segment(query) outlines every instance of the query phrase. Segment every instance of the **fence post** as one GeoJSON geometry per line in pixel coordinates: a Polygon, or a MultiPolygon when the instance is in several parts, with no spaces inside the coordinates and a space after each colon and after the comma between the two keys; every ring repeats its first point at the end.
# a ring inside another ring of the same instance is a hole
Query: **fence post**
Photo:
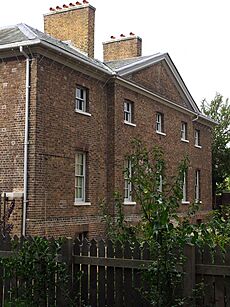
{"type": "MultiPolygon", "coordinates": [[[[187,244],[184,249],[184,256],[186,257],[185,262],[183,266],[183,270],[185,274],[184,276],[183,289],[183,294],[185,298],[190,298],[193,300],[192,296],[193,294],[193,290],[195,287],[195,246],[187,244]]],[[[187,306],[191,306],[189,303],[187,306]]]]}
{"type": "Polygon", "coordinates": [[[70,238],[66,238],[66,239],[63,244],[61,250],[61,254],[62,256],[61,261],[65,263],[67,267],[67,271],[68,279],[67,289],[63,289],[61,285],[57,291],[57,306],[66,306],[66,300],[71,299],[73,286],[73,269],[72,271],[73,265],[73,240],[70,238]]]}

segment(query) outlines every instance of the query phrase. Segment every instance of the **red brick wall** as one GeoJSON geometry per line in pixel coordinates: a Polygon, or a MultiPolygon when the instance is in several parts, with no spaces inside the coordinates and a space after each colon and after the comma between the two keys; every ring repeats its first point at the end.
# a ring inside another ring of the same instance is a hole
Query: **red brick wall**
{"type": "MultiPolygon", "coordinates": [[[[192,122],[193,117],[171,108],[139,93],[113,82],[100,81],[43,57],[32,60],[31,67],[30,111],[29,164],[29,198],[27,216],[27,234],[36,235],[59,236],[74,236],[81,232],[89,231],[90,237],[97,237],[104,233],[104,226],[101,222],[99,205],[104,198],[112,214],[114,212],[112,197],[113,192],[117,190],[123,193],[124,189],[124,180],[123,176],[124,156],[132,151],[130,142],[135,137],[140,139],[150,148],[154,145],[159,145],[164,148],[169,174],[173,174],[178,166],[178,161],[188,154],[191,162],[188,175],[188,197],[191,202],[194,198],[195,169],[201,169],[201,179],[202,211],[208,210],[211,206],[211,134],[210,129],[197,121],[192,122]],[[87,153],[88,186],[87,193],[91,206],[74,206],[74,179],[75,153],[80,150],[87,153]],[[89,89],[89,110],[91,117],[75,113],[75,89],[77,84],[89,89]],[[124,115],[123,111],[124,99],[133,100],[135,111],[135,127],[124,124],[124,115]],[[155,122],[156,112],[164,113],[165,129],[166,137],[155,133],[155,122]],[[180,142],[180,129],[181,121],[186,121],[188,125],[188,135],[189,143],[180,142]],[[201,142],[202,148],[194,148],[194,130],[197,126],[201,133],[201,142]]],[[[0,141],[1,165],[0,190],[9,192],[23,189],[23,161],[25,86],[25,59],[9,60],[0,64],[0,97],[2,112],[0,120],[0,141]]],[[[137,205],[124,207],[128,220],[135,221],[139,218],[141,208],[137,205]]],[[[181,211],[187,210],[187,205],[182,205],[181,211]]],[[[169,78],[167,87],[171,86],[169,78]]],[[[18,225],[15,229],[20,230],[18,225]]]]}
{"type": "MultiPolygon", "coordinates": [[[[13,58],[9,58],[0,64],[0,104],[1,108],[0,127],[0,155],[1,159],[0,168],[0,192],[23,192],[23,188],[24,184],[23,180],[24,158],[24,138],[25,116],[25,85],[26,79],[25,75],[26,69],[25,61],[24,57],[18,57],[17,59],[13,58]]],[[[35,140],[34,135],[35,129],[35,125],[36,91],[36,61],[31,61],[31,80],[30,103],[29,115],[30,117],[30,122],[29,126],[30,136],[28,169],[30,181],[28,187],[31,192],[33,190],[34,176],[34,148],[35,140]]],[[[11,218],[14,222],[14,234],[21,234],[22,203],[21,200],[17,200],[15,208],[11,218]]]]}
{"type": "Polygon", "coordinates": [[[81,226],[89,227],[91,234],[96,235],[98,230],[100,203],[106,196],[106,150],[107,146],[106,131],[106,93],[103,89],[103,83],[45,58],[39,61],[37,83],[36,134],[36,165],[35,186],[36,192],[35,197],[31,196],[28,213],[28,232],[44,235],[69,235],[74,236],[81,226]],[[77,151],[84,151],[87,155],[87,175],[88,180],[87,201],[91,202],[91,206],[74,206],[75,166],[75,155],[77,151]],[[92,115],[91,117],[75,113],[75,94],[76,84],[87,88],[89,92],[89,111],[92,115]]]}
{"type": "MultiPolygon", "coordinates": [[[[134,137],[140,139],[149,149],[156,145],[162,147],[165,153],[166,165],[168,170],[167,174],[170,176],[175,175],[180,159],[181,161],[187,154],[190,160],[190,164],[188,172],[188,199],[190,202],[194,201],[195,169],[201,169],[201,197],[202,203],[201,210],[206,211],[212,208],[211,191],[211,129],[197,122],[192,122],[193,116],[187,115],[166,106],[162,105],[158,102],[127,89],[120,85],[116,85],[115,118],[115,137],[114,135],[115,145],[114,155],[115,163],[115,189],[123,191],[124,187],[124,176],[122,172],[124,164],[125,155],[129,154],[132,150],[131,141],[134,137]],[[124,120],[123,109],[124,99],[129,99],[134,103],[135,115],[135,121],[136,127],[125,125],[124,120]],[[164,124],[166,136],[163,136],[156,133],[156,112],[162,112],[164,115],[164,124]],[[182,142],[180,137],[181,121],[188,122],[188,135],[189,143],[182,142]],[[200,129],[201,135],[201,142],[202,148],[196,148],[194,145],[194,129],[200,129]]],[[[126,206],[126,213],[135,220],[139,212],[138,206],[126,206]]],[[[181,211],[187,210],[188,205],[181,205],[181,211]]]]}
{"type": "Polygon", "coordinates": [[[160,62],[135,72],[124,77],[135,82],[141,85],[145,88],[171,101],[189,109],[192,110],[191,105],[188,103],[186,98],[179,87],[177,82],[173,76],[164,60],[160,62]]]}

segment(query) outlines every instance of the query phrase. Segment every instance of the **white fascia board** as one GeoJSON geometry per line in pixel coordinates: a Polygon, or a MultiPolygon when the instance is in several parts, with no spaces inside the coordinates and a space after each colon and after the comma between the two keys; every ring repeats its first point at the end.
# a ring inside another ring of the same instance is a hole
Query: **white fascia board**
{"type": "Polygon", "coordinates": [[[132,63],[117,69],[114,70],[121,76],[131,73],[139,69],[143,69],[144,68],[160,61],[165,58],[166,53],[158,53],[146,58],[141,60],[137,62],[132,63]]]}
{"type": "Polygon", "coordinates": [[[8,44],[0,45],[0,50],[7,50],[15,48],[22,46],[29,46],[36,45],[40,43],[41,43],[40,39],[36,39],[32,41],[27,40],[29,41],[17,42],[8,44]]]}

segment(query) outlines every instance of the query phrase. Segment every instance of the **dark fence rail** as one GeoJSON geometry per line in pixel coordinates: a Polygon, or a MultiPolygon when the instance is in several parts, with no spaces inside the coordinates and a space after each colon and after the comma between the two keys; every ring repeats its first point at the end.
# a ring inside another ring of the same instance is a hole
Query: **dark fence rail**
{"type": "MultiPolygon", "coordinates": [[[[78,240],[67,239],[62,248],[61,254],[57,256],[57,261],[66,263],[68,272],[70,277],[68,286],[70,294],[76,298],[76,306],[108,307],[119,306],[146,307],[150,305],[140,292],[140,287],[148,289],[148,285],[143,282],[142,276],[144,271],[151,262],[150,249],[148,243],[140,247],[139,243],[131,244],[127,241],[123,246],[119,242],[114,244],[110,241],[97,241],[93,240],[89,241],[85,240],[82,242],[78,240]]],[[[203,284],[202,290],[195,303],[198,307],[202,306],[230,307],[230,246],[224,255],[218,248],[213,255],[207,247],[202,250],[189,245],[185,247],[184,253],[187,258],[183,268],[185,275],[182,287],[184,296],[192,295],[194,287],[198,284],[203,284]]],[[[5,280],[0,277],[0,304],[4,307],[4,302],[9,298],[12,286],[21,281],[15,280],[5,280]]],[[[0,238],[0,257],[9,257],[12,253],[10,239],[4,239],[0,238]]],[[[52,306],[66,306],[61,292],[59,288],[53,289],[55,296],[52,302],[52,306]]],[[[0,265],[0,276],[3,277],[5,273],[0,265]]],[[[46,306],[51,306],[48,299],[46,306]]]]}

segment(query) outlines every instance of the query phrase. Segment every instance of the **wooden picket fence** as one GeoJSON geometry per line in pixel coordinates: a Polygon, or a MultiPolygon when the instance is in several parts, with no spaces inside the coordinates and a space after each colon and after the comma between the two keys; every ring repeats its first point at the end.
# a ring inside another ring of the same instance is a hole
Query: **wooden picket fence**
{"type": "MultiPolygon", "coordinates": [[[[68,272],[71,277],[69,281],[69,293],[77,298],[76,302],[76,306],[81,307],[89,306],[94,307],[142,307],[146,307],[150,306],[146,299],[141,295],[140,288],[146,287],[147,290],[148,285],[144,283],[142,277],[143,273],[151,262],[149,245],[145,243],[142,247],[137,243],[131,245],[127,242],[122,246],[119,242],[114,245],[111,241],[95,240],[81,242],[78,240],[67,239],[62,248],[61,254],[58,257],[57,261],[63,261],[67,264],[68,272]],[[79,279],[79,272],[81,276],[79,279]]],[[[218,248],[213,256],[207,247],[201,251],[193,246],[188,245],[183,252],[187,258],[183,268],[185,275],[182,287],[183,296],[191,296],[196,284],[203,285],[198,297],[193,303],[198,307],[230,307],[230,246],[224,256],[218,248]]],[[[4,280],[0,277],[0,305],[4,307],[4,302],[9,298],[11,287],[15,281],[4,280]]],[[[0,257],[8,257],[12,254],[10,241],[0,239],[0,257]]],[[[59,289],[54,289],[55,293],[57,294],[52,306],[65,307],[59,289]]],[[[4,273],[0,265],[0,276],[3,276],[4,273]]],[[[46,307],[50,306],[48,302],[46,307]]]]}

